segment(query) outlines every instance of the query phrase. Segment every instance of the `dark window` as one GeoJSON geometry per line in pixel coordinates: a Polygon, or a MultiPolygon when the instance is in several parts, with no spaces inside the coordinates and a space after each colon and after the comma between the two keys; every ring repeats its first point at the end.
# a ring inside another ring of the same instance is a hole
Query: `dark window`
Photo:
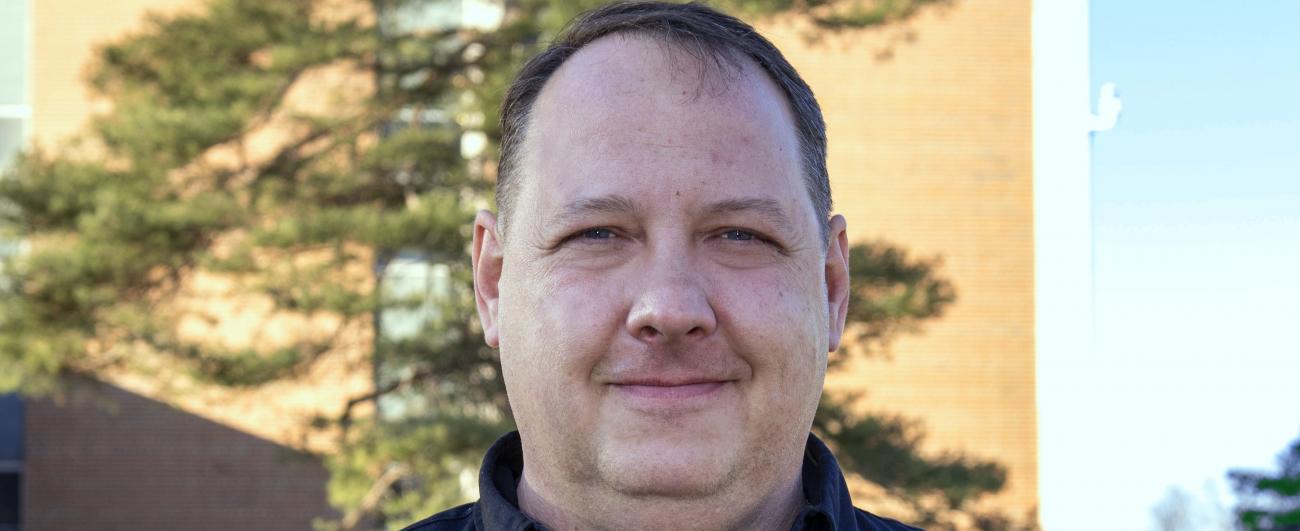
{"type": "Polygon", "coordinates": [[[0,531],[13,531],[18,529],[20,506],[20,473],[0,473],[0,531]]]}
{"type": "MultiPolygon", "coordinates": [[[[23,431],[24,423],[22,401],[17,395],[0,395],[0,467],[7,463],[14,462],[21,463],[23,456],[23,431]]],[[[14,470],[7,470],[0,468],[0,472],[11,472],[14,470]]]]}
{"type": "Polygon", "coordinates": [[[23,457],[23,438],[24,418],[22,401],[16,395],[0,395],[0,531],[19,531],[21,504],[21,488],[23,457]]]}

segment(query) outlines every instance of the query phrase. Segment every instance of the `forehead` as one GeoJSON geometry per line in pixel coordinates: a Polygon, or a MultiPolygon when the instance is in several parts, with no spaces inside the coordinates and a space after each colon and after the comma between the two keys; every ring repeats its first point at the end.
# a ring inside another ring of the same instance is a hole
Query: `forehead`
{"type": "Polygon", "coordinates": [[[579,50],[555,72],[534,103],[521,160],[520,207],[555,205],[553,201],[589,192],[625,193],[629,190],[671,187],[677,193],[696,193],[727,186],[759,188],[771,195],[784,196],[797,207],[811,205],[803,186],[794,121],[783,92],[750,58],[715,61],[648,37],[618,34],[600,38],[579,50]]]}

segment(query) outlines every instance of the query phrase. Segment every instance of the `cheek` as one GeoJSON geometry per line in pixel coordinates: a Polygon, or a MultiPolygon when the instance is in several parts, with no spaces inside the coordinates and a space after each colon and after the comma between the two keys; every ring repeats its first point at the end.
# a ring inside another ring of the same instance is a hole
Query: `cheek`
{"type": "Polygon", "coordinates": [[[826,362],[827,338],[827,311],[820,279],[802,283],[795,279],[813,279],[811,275],[796,271],[777,271],[757,275],[753,278],[737,277],[725,278],[715,282],[718,289],[715,307],[726,322],[725,332],[738,353],[753,367],[756,388],[761,393],[773,393],[773,402],[789,402],[789,397],[819,393],[826,362]]]}
{"type": "Polygon", "coordinates": [[[809,350],[816,344],[826,344],[825,337],[818,340],[814,336],[824,336],[828,316],[824,291],[819,280],[801,272],[775,268],[769,270],[740,274],[716,275],[712,282],[715,287],[715,310],[735,326],[745,330],[745,336],[781,345],[798,344],[809,350]]]}
{"type": "Polygon", "coordinates": [[[499,312],[502,360],[506,373],[515,372],[519,385],[511,387],[512,394],[517,387],[537,400],[554,400],[577,399],[574,385],[588,385],[592,367],[604,356],[612,336],[618,329],[616,301],[620,299],[608,283],[590,283],[586,285],[554,275],[532,274],[521,271],[503,275],[499,312]]]}

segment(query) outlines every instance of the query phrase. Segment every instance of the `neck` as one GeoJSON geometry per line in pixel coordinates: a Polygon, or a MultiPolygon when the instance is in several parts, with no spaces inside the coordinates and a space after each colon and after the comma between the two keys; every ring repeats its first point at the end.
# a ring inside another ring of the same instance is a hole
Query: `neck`
{"type": "Polygon", "coordinates": [[[641,529],[669,528],[681,531],[715,529],[750,529],[762,531],[785,531],[790,529],[803,504],[801,476],[799,470],[767,493],[739,492],[735,488],[709,496],[685,498],[653,497],[631,497],[606,489],[576,489],[568,491],[577,495],[565,496],[549,491],[545,482],[532,481],[526,466],[517,489],[520,510],[553,531],[611,531],[641,529]]]}

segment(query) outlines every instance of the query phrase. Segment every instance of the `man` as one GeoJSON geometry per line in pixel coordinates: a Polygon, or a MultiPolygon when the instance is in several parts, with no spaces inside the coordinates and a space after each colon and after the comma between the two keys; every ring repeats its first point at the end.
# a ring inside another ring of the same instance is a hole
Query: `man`
{"type": "Polygon", "coordinates": [[[505,98],[497,216],[485,211],[476,217],[472,250],[476,298],[487,344],[500,347],[503,374],[519,432],[501,438],[488,452],[480,475],[480,501],[432,516],[408,530],[473,529],[914,529],[854,509],[834,457],[809,431],[822,389],[828,353],[838,347],[845,322],[849,287],[845,220],[830,214],[830,191],[826,173],[824,121],[810,90],[776,49],[744,23],[698,4],[620,3],[581,16],[560,39],[526,65],[505,98]]]}

